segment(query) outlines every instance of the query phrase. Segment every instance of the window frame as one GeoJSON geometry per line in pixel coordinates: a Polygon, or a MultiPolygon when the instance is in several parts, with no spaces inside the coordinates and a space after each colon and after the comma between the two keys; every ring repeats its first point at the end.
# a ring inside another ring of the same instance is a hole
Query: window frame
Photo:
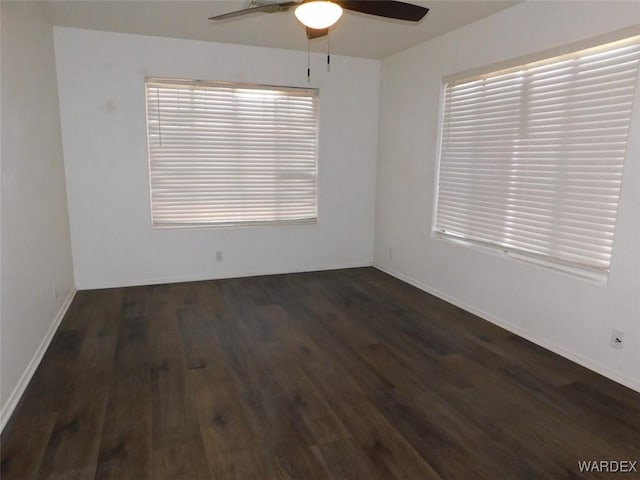
{"type": "MultiPolygon", "coordinates": [[[[581,267],[574,264],[564,262],[542,254],[528,253],[503,247],[487,241],[486,242],[441,232],[437,227],[437,218],[442,154],[447,87],[450,83],[471,81],[494,76],[518,70],[525,65],[529,68],[553,60],[561,60],[564,56],[568,57],[580,51],[591,50],[595,53],[600,49],[605,49],[613,43],[631,44],[640,42],[640,24],[588,39],[570,43],[557,47],[499,62],[482,67],[442,76],[439,94],[438,124],[432,205],[430,235],[432,239],[467,248],[471,250],[503,258],[507,258],[532,265],[541,267],[600,285],[606,285],[613,260],[613,246],[608,269],[604,272],[581,267]]],[[[632,115],[640,99],[640,72],[636,81],[636,88],[631,107],[632,115]]],[[[633,131],[629,130],[627,145],[624,162],[626,162],[633,131]]],[[[622,183],[621,185],[617,203],[616,225],[622,193],[622,183]]],[[[615,232],[612,244],[615,245],[615,232]]]]}
{"type": "Polygon", "coordinates": [[[146,160],[148,179],[149,211],[151,226],[153,230],[169,230],[223,228],[270,227],[315,225],[319,222],[320,212],[319,192],[320,188],[319,162],[320,138],[320,88],[315,88],[226,81],[190,79],[188,78],[148,76],[144,78],[145,126],[147,153],[146,160]],[[171,85],[226,87],[236,89],[259,90],[271,90],[275,92],[285,92],[308,93],[314,104],[313,108],[315,119],[314,167],[313,172],[315,189],[314,194],[315,206],[315,213],[313,217],[298,219],[241,220],[236,220],[213,222],[204,222],[160,223],[154,221],[153,192],[151,162],[151,153],[148,86],[149,83],[164,83],[171,85]]]}

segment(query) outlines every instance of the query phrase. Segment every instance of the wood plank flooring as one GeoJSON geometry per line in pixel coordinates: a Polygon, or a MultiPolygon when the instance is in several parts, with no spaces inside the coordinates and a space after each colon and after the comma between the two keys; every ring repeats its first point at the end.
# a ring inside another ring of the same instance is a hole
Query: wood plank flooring
{"type": "Polygon", "coordinates": [[[2,437],[2,480],[21,479],[365,479],[524,479],[607,478],[606,474],[579,472],[578,460],[640,460],[640,395],[372,268],[79,292],[2,437]]]}

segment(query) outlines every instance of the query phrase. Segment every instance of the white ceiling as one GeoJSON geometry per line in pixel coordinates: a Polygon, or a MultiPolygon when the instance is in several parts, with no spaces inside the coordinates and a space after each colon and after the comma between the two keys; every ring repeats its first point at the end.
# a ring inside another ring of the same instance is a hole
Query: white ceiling
{"type": "MultiPolygon", "coordinates": [[[[208,17],[240,9],[245,6],[245,0],[224,0],[202,1],[180,0],[135,0],[123,1],[101,0],[40,1],[42,7],[54,25],[137,34],[202,40],[300,50],[306,50],[307,44],[304,29],[294,17],[293,11],[276,13],[257,13],[238,18],[215,22],[208,21],[208,17]]],[[[331,49],[333,53],[366,58],[382,58],[429,39],[458,28],[518,3],[518,1],[492,0],[410,0],[431,10],[419,24],[392,20],[348,11],[331,32],[331,49]]],[[[316,39],[311,42],[311,50],[316,51],[326,51],[327,39],[316,39]]]]}

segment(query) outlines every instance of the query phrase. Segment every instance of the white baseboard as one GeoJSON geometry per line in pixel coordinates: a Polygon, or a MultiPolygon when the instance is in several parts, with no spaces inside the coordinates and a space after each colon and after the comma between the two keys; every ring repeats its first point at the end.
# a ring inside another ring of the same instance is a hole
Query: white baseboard
{"type": "Polygon", "coordinates": [[[72,302],[77,290],[73,287],[72,289],[60,308],[37,350],[17,383],[7,401],[2,407],[0,411],[0,432],[3,431],[13,412],[20,400],[43,357],[67,311],[72,302]]]}
{"type": "Polygon", "coordinates": [[[366,267],[372,267],[372,261],[348,263],[306,266],[294,268],[251,271],[228,272],[220,275],[210,274],[161,277],[141,279],[129,279],[118,281],[113,281],[98,283],[77,283],[78,290],[102,289],[124,287],[154,285],[162,284],[203,281],[269,275],[276,275],[292,273],[298,273],[366,267]]]}
{"type": "Polygon", "coordinates": [[[426,292],[461,308],[479,317],[503,328],[540,346],[627,387],[640,393],[640,379],[636,379],[611,369],[607,366],[572,351],[546,338],[541,337],[521,327],[503,319],[494,316],[447,294],[435,289],[428,285],[415,279],[374,262],[373,267],[426,292]]]}

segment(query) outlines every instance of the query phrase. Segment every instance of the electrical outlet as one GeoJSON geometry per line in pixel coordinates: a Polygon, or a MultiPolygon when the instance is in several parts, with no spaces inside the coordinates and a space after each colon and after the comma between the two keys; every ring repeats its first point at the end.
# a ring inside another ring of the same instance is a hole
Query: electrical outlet
{"type": "Polygon", "coordinates": [[[393,257],[392,247],[389,247],[388,250],[388,255],[389,259],[392,259],[393,257]]]}
{"type": "Polygon", "coordinates": [[[612,348],[619,349],[623,349],[624,343],[624,333],[616,330],[612,330],[610,345],[612,348]]]}
{"type": "Polygon", "coordinates": [[[216,252],[216,261],[219,262],[223,261],[223,251],[219,250],[217,251],[216,252]]]}
{"type": "Polygon", "coordinates": [[[53,296],[55,300],[58,300],[59,297],[58,296],[57,288],[55,283],[52,284],[53,296]]]}

